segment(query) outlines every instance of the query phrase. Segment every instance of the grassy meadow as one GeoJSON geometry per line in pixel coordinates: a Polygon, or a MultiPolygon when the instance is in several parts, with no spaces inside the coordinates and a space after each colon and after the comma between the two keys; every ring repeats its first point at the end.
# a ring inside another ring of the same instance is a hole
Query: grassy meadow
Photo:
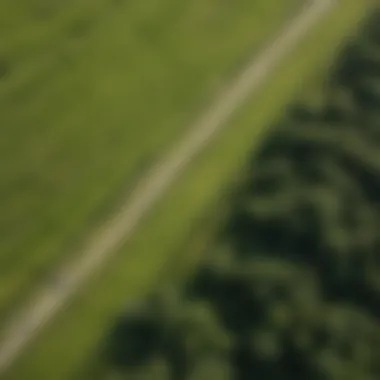
{"type": "Polygon", "coordinates": [[[37,280],[43,281],[60,261],[76,251],[76,247],[106,213],[117,207],[117,203],[143,171],[183,133],[198,113],[223,86],[225,80],[275,32],[283,21],[292,14],[301,0],[265,1],[238,0],[233,2],[218,0],[150,0],[138,1],[116,0],[69,0],[65,1],[37,0],[0,0],[0,123],[2,131],[0,148],[0,320],[19,302],[37,280]]]}
{"type": "Polygon", "coordinates": [[[257,97],[251,99],[231,123],[231,127],[218,136],[207,151],[202,154],[194,161],[189,170],[168,193],[145,224],[122,250],[104,267],[104,273],[90,283],[73,302],[42,335],[8,375],[5,380],[38,380],[42,378],[61,380],[94,378],[92,373],[86,377],[87,368],[102,370],[96,363],[96,353],[100,343],[128,298],[139,297],[165,278],[171,278],[191,269],[201,257],[204,246],[208,243],[219,220],[218,214],[224,207],[220,199],[236,177],[249,153],[268,127],[281,113],[286,105],[297,97],[317,93],[321,82],[343,39],[352,33],[366,8],[366,2],[354,2],[350,0],[342,0],[340,4],[282,64],[257,97]],[[215,217],[203,218],[208,213],[214,213],[215,217]]]}

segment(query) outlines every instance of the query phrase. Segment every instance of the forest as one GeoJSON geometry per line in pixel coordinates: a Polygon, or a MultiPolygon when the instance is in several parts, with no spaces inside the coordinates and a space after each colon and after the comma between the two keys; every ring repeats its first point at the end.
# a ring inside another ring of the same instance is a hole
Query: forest
{"type": "Polygon", "coordinates": [[[101,360],[107,363],[107,379],[208,380],[246,380],[250,379],[371,380],[380,379],[380,183],[380,10],[376,10],[365,22],[355,37],[349,40],[341,50],[324,86],[322,101],[315,103],[301,102],[290,107],[279,122],[273,127],[258,151],[253,153],[243,179],[230,201],[232,205],[228,221],[219,232],[212,250],[206,253],[194,276],[181,286],[166,287],[133,304],[126,310],[105,342],[101,360]]]}

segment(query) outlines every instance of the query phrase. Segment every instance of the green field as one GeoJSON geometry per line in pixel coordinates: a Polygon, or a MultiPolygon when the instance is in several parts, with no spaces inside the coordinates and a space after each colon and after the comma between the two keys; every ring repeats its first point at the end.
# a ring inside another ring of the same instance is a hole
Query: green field
{"type": "MultiPolygon", "coordinates": [[[[307,87],[273,125],[260,142],[254,146],[237,183],[233,184],[231,197],[224,203],[229,206],[221,225],[208,246],[201,250],[202,258],[191,275],[181,283],[171,280],[167,288],[152,287],[150,293],[125,307],[103,345],[97,359],[92,361],[93,374],[83,378],[115,380],[210,380],[294,379],[333,380],[380,380],[380,241],[379,237],[380,209],[372,206],[380,202],[380,142],[379,135],[380,83],[380,6],[364,18],[359,30],[345,42],[328,73],[320,71],[319,84],[307,83],[307,87]]],[[[197,247],[191,246],[187,256],[198,254],[197,247]]],[[[178,265],[167,269],[177,273],[178,265]]]]}
{"type": "Polygon", "coordinates": [[[291,15],[301,0],[269,1],[238,0],[233,2],[214,0],[150,0],[142,1],[108,0],[49,1],[43,0],[24,1],[1,0],[0,7],[0,122],[3,137],[0,142],[0,317],[19,301],[35,281],[43,279],[62,259],[75,252],[75,248],[107,212],[111,211],[145,168],[178,138],[234,71],[273,35],[284,20],[291,15]]]}
{"type": "Polygon", "coordinates": [[[96,279],[80,294],[69,308],[59,316],[9,374],[7,379],[18,380],[52,379],[56,380],[83,379],[83,367],[93,367],[98,344],[112,323],[128,297],[140,296],[150,289],[169,267],[169,277],[184,267],[193,265],[202,253],[201,247],[207,240],[207,231],[215,228],[202,219],[206,212],[221,205],[217,201],[243,164],[248,153],[274,118],[280,115],[284,106],[299,95],[316,91],[315,83],[325,71],[334,57],[334,52],[344,36],[354,29],[366,6],[366,2],[355,2],[343,0],[339,7],[330,14],[281,66],[265,87],[258,98],[252,99],[232,123],[233,128],[227,130],[217,138],[208,151],[195,160],[187,174],[171,189],[153,214],[118,256],[111,260],[100,277],[96,279]],[[187,265],[167,266],[173,258],[187,265]],[[198,225],[202,227],[198,234],[190,231],[198,225]]]}

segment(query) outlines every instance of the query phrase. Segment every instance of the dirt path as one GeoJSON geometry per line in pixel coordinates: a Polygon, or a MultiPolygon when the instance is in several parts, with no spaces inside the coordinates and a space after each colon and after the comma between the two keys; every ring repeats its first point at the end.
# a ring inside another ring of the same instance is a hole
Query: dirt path
{"type": "Polygon", "coordinates": [[[238,77],[190,131],[175,147],[172,151],[152,168],[138,185],[132,195],[128,197],[124,205],[113,218],[106,222],[100,232],[89,242],[79,258],[60,270],[59,277],[56,284],[49,284],[39,289],[31,300],[9,323],[0,341],[0,376],[5,372],[27,345],[67,302],[94,271],[129,238],[142,218],[147,214],[192,158],[203,149],[212,136],[219,132],[233,112],[251,95],[258,91],[263,83],[273,71],[284,56],[292,50],[312,26],[336,3],[332,0],[309,0],[302,11],[290,22],[276,39],[242,71],[238,77]]]}

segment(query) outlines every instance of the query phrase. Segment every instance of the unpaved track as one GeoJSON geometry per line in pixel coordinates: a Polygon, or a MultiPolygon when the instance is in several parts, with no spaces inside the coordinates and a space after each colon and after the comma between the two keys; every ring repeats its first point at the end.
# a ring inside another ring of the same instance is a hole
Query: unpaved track
{"type": "Polygon", "coordinates": [[[0,377],[6,371],[27,345],[67,302],[94,271],[129,238],[141,220],[159,199],[178,176],[181,171],[192,159],[223,126],[234,111],[241,106],[248,96],[258,91],[263,83],[273,71],[284,56],[289,54],[310,28],[328,12],[335,2],[331,0],[309,0],[302,11],[289,23],[277,38],[242,71],[238,77],[201,119],[162,161],[157,163],[147,174],[128,198],[123,206],[113,218],[108,221],[94,238],[89,242],[79,258],[60,270],[61,281],[54,285],[46,285],[38,290],[34,296],[8,324],[0,340],[0,377]]]}

